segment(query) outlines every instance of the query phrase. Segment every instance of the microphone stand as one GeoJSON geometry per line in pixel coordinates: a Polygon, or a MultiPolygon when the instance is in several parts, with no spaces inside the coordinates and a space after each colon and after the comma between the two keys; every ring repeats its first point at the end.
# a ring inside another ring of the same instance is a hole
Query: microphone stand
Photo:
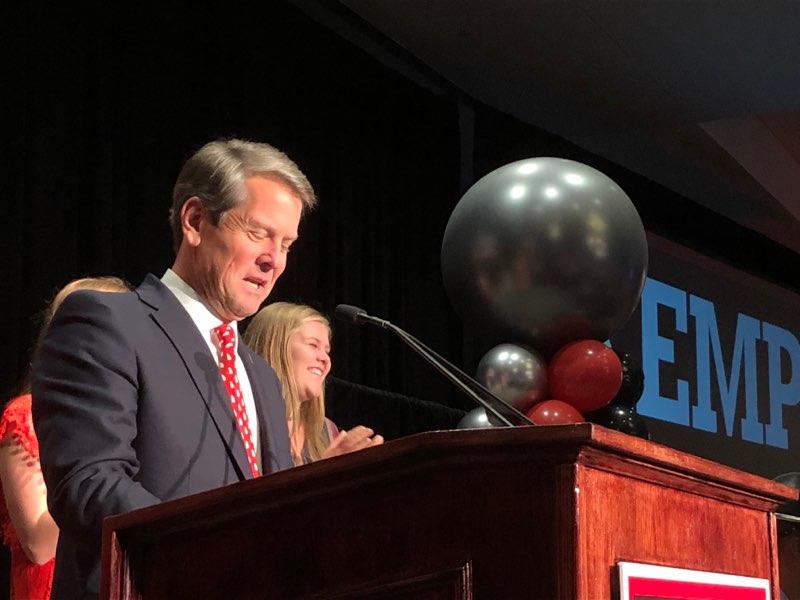
{"type": "Polygon", "coordinates": [[[504,424],[509,426],[522,425],[535,425],[528,417],[495,395],[460,369],[429,348],[413,336],[389,321],[368,315],[363,311],[357,308],[357,312],[345,315],[345,311],[339,312],[337,309],[337,314],[348,320],[355,322],[366,322],[391,331],[425,359],[431,365],[461,390],[493,415],[504,424]]]}

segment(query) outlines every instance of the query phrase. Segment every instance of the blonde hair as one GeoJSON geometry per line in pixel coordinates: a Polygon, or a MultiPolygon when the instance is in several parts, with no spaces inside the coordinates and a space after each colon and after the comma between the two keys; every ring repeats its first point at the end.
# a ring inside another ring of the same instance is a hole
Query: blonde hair
{"type": "MultiPolygon", "coordinates": [[[[315,321],[323,323],[327,328],[330,336],[330,323],[326,317],[309,306],[277,301],[260,310],[252,319],[243,336],[244,342],[267,361],[275,371],[282,386],[287,418],[292,422],[292,434],[302,425],[305,435],[305,446],[312,461],[318,460],[326,448],[324,388],[319,397],[307,401],[302,401],[293,374],[293,367],[289,345],[291,337],[307,322],[315,321]]],[[[296,462],[302,461],[301,457],[295,457],[296,462]]]]}

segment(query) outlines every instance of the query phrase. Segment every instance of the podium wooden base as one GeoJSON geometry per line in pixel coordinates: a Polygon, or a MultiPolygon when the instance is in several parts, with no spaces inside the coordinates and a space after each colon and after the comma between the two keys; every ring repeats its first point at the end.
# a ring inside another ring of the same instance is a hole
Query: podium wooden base
{"type": "Polygon", "coordinates": [[[438,432],[417,435],[374,448],[107,519],[104,530],[103,594],[109,598],[336,598],[449,599],[582,598],[595,600],[615,598],[615,565],[622,560],[765,578],[777,595],[775,505],[796,496],[796,490],[684,453],[587,423],[571,426],[535,427],[438,432]]]}

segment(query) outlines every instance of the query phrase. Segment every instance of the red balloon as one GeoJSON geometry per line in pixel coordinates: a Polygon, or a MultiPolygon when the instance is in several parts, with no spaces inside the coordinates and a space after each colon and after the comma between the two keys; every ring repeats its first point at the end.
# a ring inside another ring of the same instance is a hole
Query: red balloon
{"type": "Polygon", "coordinates": [[[540,402],[527,411],[527,417],[537,425],[549,425],[578,423],[587,421],[582,414],[571,405],[565,402],[558,400],[552,399],[540,402]]]}
{"type": "Polygon", "coordinates": [[[613,399],[621,387],[623,374],[620,359],[614,351],[601,342],[594,340],[581,340],[569,344],[557,352],[548,366],[548,383],[551,396],[562,399],[581,411],[587,412],[601,408],[613,399]]]}

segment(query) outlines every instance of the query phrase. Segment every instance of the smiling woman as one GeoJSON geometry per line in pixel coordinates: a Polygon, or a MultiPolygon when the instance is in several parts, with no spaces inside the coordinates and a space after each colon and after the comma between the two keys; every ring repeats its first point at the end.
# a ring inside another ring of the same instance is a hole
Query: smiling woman
{"type": "Polygon", "coordinates": [[[262,356],[275,369],[282,386],[292,446],[293,459],[296,465],[303,464],[381,444],[384,439],[365,426],[358,426],[348,431],[339,431],[330,419],[325,418],[324,384],[331,367],[330,354],[330,325],[326,318],[311,307],[283,302],[268,305],[254,316],[243,337],[245,343],[262,356]]]}

